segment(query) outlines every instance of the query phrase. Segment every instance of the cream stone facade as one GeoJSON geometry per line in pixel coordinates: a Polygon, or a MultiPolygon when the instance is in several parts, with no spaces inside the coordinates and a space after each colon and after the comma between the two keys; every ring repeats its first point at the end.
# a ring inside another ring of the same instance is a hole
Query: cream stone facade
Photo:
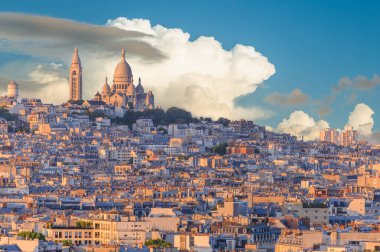
{"type": "Polygon", "coordinates": [[[284,231],[280,236],[278,241],[275,246],[275,252],[301,252],[306,250],[304,249],[312,249],[314,244],[320,244],[324,241],[323,237],[323,233],[319,231],[306,231],[300,232],[298,231],[294,232],[288,231],[284,231]]]}
{"type": "Polygon", "coordinates": [[[108,83],[108,79],[106,77],[101,93],[97,92],[93,100],[102,101],[108,105],[119,107],[125,107],[131,109],[139,110],[150,109],[154,108],[154,96],[152,91],[145,92],[140,77],[136,88],[133,82],[134,81],[131,67],[130,66],[125,59],[125,52],[123,48],[122,53],[121,61],[117,65],[114,71],[113,83],[111,87],[108,83]]]}
{"type": "Polygon", "coordinates": [[[300,202],[296,202],[298,203],[285,203],[285,208],[289,210],[294,214],[305,221],[306,221],[307,218],[309,221],[308,225],[310,226],[321,225],[327,225],[329,222],[329,209],[328,207],[323,205],[319,206],[307,206],[300,202]]]}
{"type": "Polygon", "coordinates": [[[179,218],[175,216],[157,216],[140,220],[133,216],[121,216],[115,212],[105,212],[88,219],[81,219],[90,225],[88,228],[67,227],[57,227],[47,228],[44,230],[47,240],[57,242],[70,241],[74,244],[79,245],[112,245],[117,244],[134,245],[144,243],[146,240],[160,238],[160,231],[169,231],[174,232],[178,230],[179,218]],[[173,225],[169,224],[174,220],[173,225]]]}

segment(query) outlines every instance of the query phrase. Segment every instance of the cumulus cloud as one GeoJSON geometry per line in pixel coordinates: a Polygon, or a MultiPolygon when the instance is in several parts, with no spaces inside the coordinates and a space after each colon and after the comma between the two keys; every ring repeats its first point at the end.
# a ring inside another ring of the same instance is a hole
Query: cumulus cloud
{"type": "MultiPolygon", "coordinates": [[[[160,25],[152,26],[149,20],[120,18],[109,20],[105,26],[98,26],[80,23],[69,20],[20,14],[4,14],[0,15],[0,37],[3,41],[0,45],[0,51],[14,52],[44,59],[43,64],[54,62],[64,64],[59,71],[67,76],[67,69],[70,62],[73,47],[78,46],[83,68],[84,96],[89,99],[101,88],[105,76],[112,77],[114,68],[120,59],[120,49],[124,47],[127,52],[127,60],[131,65],[135,79],[141,75],[145,89],[152,89],[155,94],[157,104],[167,107],[172,106],[179,106],[189,110],[198,116],[202,116],[258,119],[270,117],[274,113],[259,107],[247,108],[238,107],[233,103],[236,97],[255,91],[258,85],[275,73],[275,68],[266,57],[256,51],[254,47],[239,44],[228,50],[224,49],[219,41],[212,37],[201,37],[191,40],[189,34],[180,29],[174,28],[167,28],[160,25]]],[[[62,96],[56,98],[55,102],[61,102],[68,99],[62,96]]],[[[33,69],[29,74],[25,74],[29,78],[33,78],[36,74],[32,74],[33,69]]],[[[45,96],[41,90],[40,96],[45,96]]],[[[66,91],[62,91],[68,94],[68,86],[66,91]]],[[[60,77],[59,82],[64,81],[60,77]]]]}
{"type": "Polygon", "coordinates": [[[275,131],[274,130],[273,127],[272,127],[268,125],[266,127],[265,125],[265,130],[271,132],[275,131]]]}
{"type": "Polygon", "coordinates": [[[151,66],[137,62],[133,62],[135,72],[141,73],[147,84],[152,86],[158,97],[158,102],[164,106],[180,105],[190,110],[196,115],[204,115],[214,117],[220,116],[234,118],[244,116],[252,119],[269,117],[271,113],[260,108],[243,108],[234,106],[234,98],[255,91],[258,85],[275,73],[275,68],[268,60],[251,46],[237,45],[230,50],[225,50],[219,41],[212,37],[206,37],[202,36],[191,42],[189,34],[179,29],[171,29],[158,25],[152,26],[148,20],[138,19],[116,18],[118,19],[108,21],[106,25],[117,27],[121,29],[136,31],[151,35],[143,39],[156,48],[165,53],[166,58],[160,62],[151,66]]]}
{"type": "MultiPolygon", "coordinates": [[[[50,102],[57,101],[55,100],[61,99],[62,95],[67,92],[67,85],[68,81],[64,75],[63,77],[61,70],[64,65],[60,64],[51,63],[47,65],[38,65],[34,71],[30,72],[30,81],[36,85],[40,85],[40,88],[44,94],[43,101],[50,102]]],[[[33,91],[28,95],[34,96],[33,91]]]]}
{"type": "Polygon", "coordinates": [[[372,133],[372,129],[374,125],[374,118],[373,120],[374,111],[367,105],[363,103],[360,103],[355,106],[354,110],[350,113],[347,124],[351,126],[356,130],[357,130],[359,134],[365,137],[369,137],[372,133]]]}
{"type": "MultiPolygon", "coordinates": [[[[295,136],[299,138],[304,137],[304,140],[314,140],[318,138],[321,131],[322,131],[326,128],[329,128],[329,123],[323,120],[317,121],[314,120],[313,117],[302,111],[294,111],[287,120],[286,117],[275,129],[276,132],[284,133],[288,133],[295,136]]],[[[350,126],[359,133],[359,138],[363,140],[367,140],[372,143],[380,143],[380,132],[373,132],[374,122],[373,115],[374,117],[374,111],[367,105],[363,103],[358,103],[355,107],[353,111],[349,113],[348,120],[346,126],[350,126]]]]}
{"type": "Polygon", "coordinates": [[[291,113],[288,119],[283,119],[283,121],[277,125],[276,131],[282,133],[287,133],[295,136],[299,139],[303,138],[305,141],[319,139],[320,132],[326,128],[329,128],[329,123],[323,120],[316,121],[309,115],[302,111],[295,111],[291,113]]]}
{"type": "Polygon", "coordinates": [[[298,88],[293,90],[290,94],[281,94],[277,92],[274,92],[266,96],[264,100],[268,103],[286,106],[291,106],[303,104],[309,101],[309,96],[305,94],[299,89],[298,88]]]}

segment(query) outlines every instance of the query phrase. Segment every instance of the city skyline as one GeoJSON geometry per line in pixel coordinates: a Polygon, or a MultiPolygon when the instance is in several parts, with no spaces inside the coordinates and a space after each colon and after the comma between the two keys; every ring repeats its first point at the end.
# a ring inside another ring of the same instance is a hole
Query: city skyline
{"type": "Polygon", "coordinates": [[[0,7],[0,251],[103,252],[337,252],[380,251],[380,128],[378,95],[380,90],[379,62],[380,40],[380,2],[372,0],[298,0],[238,1],[224,0],[164,1],[150,0],[34,1],[2,0],[0,7]]]}
{"type": "MultiPolygon", "coordinates": [[[[183,4],[171,4],[166,8],[160,7],[155,3],[145,10],[138,3],[128,2],[121,5],[127,7],[124,12],[107,5],[100,16],[90,12],[80,16],[81,9],[88,8],[94,11],[102,5],[95,1],[91,7],[79,5],[75,11],[69,13],[60,11],[57,3],[43,6],[39,3],[31,5],[19,6],[6,1],[1,3],[3,25],[2,34],[0,70],[1,87],[4,93],[7,81],[14,79],[27,90],[27,94],[42,96],[46,93],[46,101],[63,102],[63,97],[55,95],[51,90],[63,90],[67,89],[69,61],[68,51],[79,46],[87,65],[84,82],[84,98],[91,99],[95,91],[101,91],[103,76],[95,76],[94,72],[111,77],[112,67],[123,44],[119,39],[125,36],[134,43],[127,43],[127,59],[136,69],[137,75],[142,77],[146,86],[153,89],[162,102],[156,104],[166,107],[180,105],[197,116],[205,116],[253,119],[257,123],[282,131],[313,139],[323,127],[342,128],[348,123],[354,124],[348,119],[358,114],[354,127],[363,127],[367,138],[377,139],[379,126],[376,120],[378,83],[377,70],[380,62],[372,57],[379,37],[374,33],[380,22],[373,12],[377,5],[376,1],[364,1],[358,9],[355,1],[347,1],[343,7],[334,1],[317,4],[308,1],[283,4],[283,12],[279,12],[276,1],[263,4],[258,2],[233,4],[223,1],[217,8],[221,13],[213,13],[214,21],[204,26],[191,25],[186,19],[175,14],[177,9],[185,6],[189,8],[188,18],[198,11],[183,4]],[[21,46],[28,40],[10,29],[19,30],[22,26],[37,30],[36,37],[32,37],[32,41],[46,43],[45,51],[34,44],[29,51],[21,46]],[[233,8],[231,23],[222,19],[223,7],[233,8]],[[213,50],[213,54],[198,59],[186,58],[179,55],[203,55],[203,50],[213,50]],[[365,47],[355,46],[362,40],[354,40],[372,34],[365,47]],[[67,35],[57,47],[54,40],[58,38],[55,29],[67,35]],[[233,71],[246,60],[251,64],[248,70],[233,71]],[[39,34],[38,24],[51,18],[51,25],[43,24],[44,33],[39,34]],[[208,59],[221,59],[221,63],[210,69],[208,59]],[[258,20],[247,14],[239,15],[234,13],[246,13],[244,7],[259,16],[258,20]],[[173,45],[169,48],[164,46],[169,36],[174,36],[173,45]],[[321,61],[329,54],[338,54],[321,65],[321,61]],[[275,14],[287,21],[276,27],[277,21],[275,14]],[[345,22],[356,28],[365,25],[366,29],[346,29],[345,22]],[[171,20],[159,14],[173,11],[171,20]],[[291,53],[296,57],[286,62],[283,58],[291,53]],[[73,33],[85,31],[79,38],[73,39],[73,33]],[[221,30],[223,26],[231,28],[234,24],[240,28],[221,30]],[[155,38],[142,38],[141,32],[155,38]],[[350,39],[341,40],[339,34],[345,35],[350,39]],[[17,77],[12,73],[14,68],[18,69],[17,77]],[[127,29],[139,32],[122,33],[127,29]],[[286,13],[293,13],[294,17],[287,17],[286,13]],[[356,60],[360,54],[366,59],[356,60]],[[234,61],[228,57],[235,54],[234,61]],[[306,39],[299,40],[304,33],[306,39]],[[18,65],[23,65],[24,69],[19,69],[18,65]],[[208,96],[198,96],[206,92],[208,96]],[[266,34],[269,28],[274,31],[266,34]],[[142,39],[145,43],[137,45],[142,39]],[[89,38],[97,38],[94,42],[89,38]]],[[[205,18],[210,5],[206,3],[196,2],[202,8],[199,23],[205,18]]]]}

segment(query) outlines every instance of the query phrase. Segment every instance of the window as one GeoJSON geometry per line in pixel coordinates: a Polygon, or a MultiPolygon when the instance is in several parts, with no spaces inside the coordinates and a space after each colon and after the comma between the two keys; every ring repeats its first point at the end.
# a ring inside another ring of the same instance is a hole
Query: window
{"type": "Polygon", "coordinates": [[[190,236],[190,247],[193,247],[194,245],[194,237],[192,236],[190,236]]]}

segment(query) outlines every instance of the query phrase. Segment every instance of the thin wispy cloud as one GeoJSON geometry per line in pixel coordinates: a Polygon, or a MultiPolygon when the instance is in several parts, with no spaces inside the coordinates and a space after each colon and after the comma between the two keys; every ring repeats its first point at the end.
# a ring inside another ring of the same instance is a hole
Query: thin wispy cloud
{"type": "Polygon", "coordinates": [[[162,52],[148,43],[141,39],[150,35],[135,31],[129,31],[107,26],[101,26],[83,23],[70,20],[51,17],[13,13],[0,13],[0,37],[3,41],[0,44],[0,50],[5,51],[14,51],[25,54],[34,56],[35,55],[47,57],[60,57],[63,51],[65,52],[72,51],[72,47],[81,47],[85,50],[101,52],[105,55],[113,55],[121,50],[119,48],[125,48],[129,56],[140,57],[149,61],[162,59],[164,56],[162,52]]]}
{"type": "Polygon", "coordinates": [[[299,105],[307,103],[310,99],[308,95],[304,94],[299,88],[295,89],[290,93],[288,94],[283,94],[276,92],[274,92],[266,96],[264,99],[267,103],[285,106],[292,106],[299,105]]]}

